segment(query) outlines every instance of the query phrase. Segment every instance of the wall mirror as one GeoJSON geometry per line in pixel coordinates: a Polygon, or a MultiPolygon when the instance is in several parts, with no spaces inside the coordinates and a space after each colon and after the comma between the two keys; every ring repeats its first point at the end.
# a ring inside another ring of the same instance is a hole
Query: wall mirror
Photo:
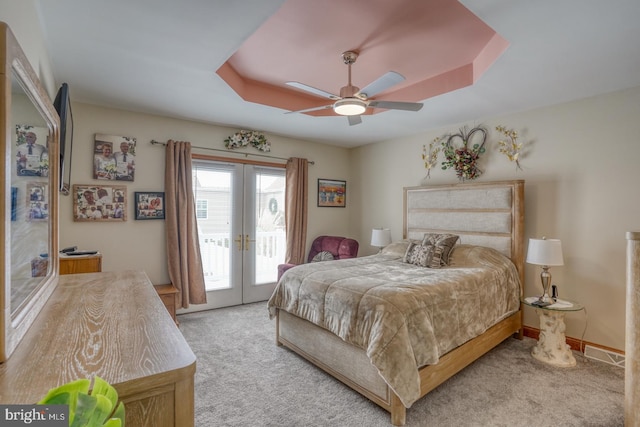
{"type": "Polygon", "coordinates": [[[22,338],[53,290],[57,281],[58,260],[57,247],[57,224],[59,172],[59,120],[48,95],[44,90],[21,49],[7,25],[0,22],[3,64],[2,73],[1,104],[2,112],[0,123],[2,137],[0,141],[5,160],[0,167],[4,193],[8,196],[2,201],[3,223],[0,236],[5,243],[1,250],[4,264],[0,294],[2,305],[0,340],[0,363],[8,358],[22,338]]]}

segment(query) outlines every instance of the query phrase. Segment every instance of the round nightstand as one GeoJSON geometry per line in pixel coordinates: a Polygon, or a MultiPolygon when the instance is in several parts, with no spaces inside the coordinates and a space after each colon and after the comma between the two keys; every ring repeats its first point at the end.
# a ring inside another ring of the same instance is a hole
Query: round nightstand
{"type": "Polygon", "coordinates": [[[540,332],[538,342],[532,350],[532,356],[538,360],[555,366],[564,367],[576,366],[576,361],[571,351],[570,347],[566,342],[564,317],[566,312],[576,311],[580,311],[584,309],[582,305],[576,302],[558,299],[555,303],[542,307],[535,305],[539,297],[528,297],[523,300],[524,304],[534,308],[539,317],[540,323],[540,332]]]}

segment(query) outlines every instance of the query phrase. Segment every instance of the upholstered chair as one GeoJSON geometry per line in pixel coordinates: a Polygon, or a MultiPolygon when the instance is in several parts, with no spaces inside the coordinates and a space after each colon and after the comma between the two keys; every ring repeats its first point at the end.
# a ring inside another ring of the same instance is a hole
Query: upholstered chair
{"type": "MultiPolygon", "coordinates": [[[[307,263],[318,261],[345,259],[357,257],[359,247],[359,243],[354,239],[337,236],[319,236],[312,243],[307,259],[307,263]]],[[[278,282],[284,272],[296,265],[288,263],[278,265],[278,282]]]]}

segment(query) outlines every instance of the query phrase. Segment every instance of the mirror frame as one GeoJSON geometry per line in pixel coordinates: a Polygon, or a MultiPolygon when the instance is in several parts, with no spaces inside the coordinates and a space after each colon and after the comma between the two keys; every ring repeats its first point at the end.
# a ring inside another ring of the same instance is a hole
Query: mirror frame
{"type": "Polygon", "coordinates": [[[0,305],[2,309],[0,316],[0,362],[7,360],[20,342],[55,288],[58,279],[58,204],[59,162],[55,161],[59,156],[59,118],[47,93],[42,86],[36,74],[6,22],[0,22],[0,63],[2,61],[0,97],[0,145],[6,160],[0,163],[0,174],[5,195],[11,194],[11,163],[13,159],[11,154],[12,144],[11,134],[16,130],[11,128],[12,100],[12,80],[14,76],[18,78],[24,91],[47,124],[49,131],[48,141],[50,162],[49,167],[49,266],[47,274],[21,307],[19,313],[11,309],[11,199],[4,196],[0,202],[0,209],[2,213],[2,220],[0,230],[0,241],[5,241],[0,250],[3,260],[0,278],[0,305]]]}

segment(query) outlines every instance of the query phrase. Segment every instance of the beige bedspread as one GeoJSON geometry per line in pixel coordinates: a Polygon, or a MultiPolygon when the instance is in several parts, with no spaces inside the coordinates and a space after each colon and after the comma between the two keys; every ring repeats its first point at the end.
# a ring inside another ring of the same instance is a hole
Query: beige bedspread
{"type": "Polygon", "coordinates": [[[518,310],[519,306],[520,285],[517,270],[510,260],[495,250],[476,246],[457,245],[452,253],[450,266],[439,269],[420,267],[401,262],[407,242],[398,242],[387,247],[381,254],[359,258],[303,264],[286,271],[268,303],[270,317],[274,316],[278,308],[305,319],[336,334],[347,342],[363,349],[386,382],[395,392],[406,407],[410,407],[420,396],[418,367],[437,363],[440,356],[482,333],[499,321],[518,310]]]}

